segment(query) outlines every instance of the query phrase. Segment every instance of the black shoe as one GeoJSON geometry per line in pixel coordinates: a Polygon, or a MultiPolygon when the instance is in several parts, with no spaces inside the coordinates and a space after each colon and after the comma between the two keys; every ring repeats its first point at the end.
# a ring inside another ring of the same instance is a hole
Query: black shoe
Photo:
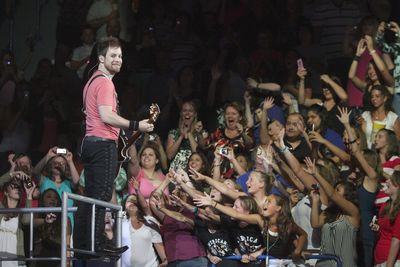
{"type": "Polygon", "coordinates": [[[128,246],[119,247],[115,247],[108,245],[105,246],[96,250],[96,253],[101,255],[114,256],[118,256],[125,252],[128,248],[128,246]]]}

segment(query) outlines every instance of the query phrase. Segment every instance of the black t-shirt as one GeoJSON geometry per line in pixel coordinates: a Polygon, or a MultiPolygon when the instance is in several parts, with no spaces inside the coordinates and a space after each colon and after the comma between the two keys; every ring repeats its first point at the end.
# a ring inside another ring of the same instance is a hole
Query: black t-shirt
{"type": "MultiPolygon", "coordinates": [[[[299,145],[295,148],[294,148],[288,143],[286,139],[284,139],[285,144],[289,149],[292,154],[296,157],[299,162],[303,162],[305,158],[306,157],[310,157],[311,155],[311,150],[306,141],[303,137],[301,137],[301,141],[299,145]]],[[[279,151],[279,149],[273,144],[275,151],[279,151]]],[[[284,157],[281,158],[284,159],[284,157]]]]}
{"type": "Polygon", "coordinates": [[[280,259],[289,257],[294,250],[294,247],[293,242],[296,238],[295,235],[290,235],[286,238],[284,239],[278,236],[274,236],[269,233],[268,232],[269,237],[265,239],[267,254],[275,258],[280,259]]]}
{"type": "Polygon", "coordinates": [[[326,110],[326,115],[327,113],[326,119],[324,123],[325,127],[333,130],[341,136],[343,135],[344,127],[342,123],[339,120],[336,115],[340,115],[337,107],[339,106],[337,105],[335,105],[330,111],[326,110]]]}
{"type": "Polygon", "coordinates": [[[240,227],[238,221],[234,220],[228,216],[224,215],[221,215],[221,225],[222,225],[231,231],[231,235],[232,239],[235,244],[236,248],[239,250],[240,254],[248,254],[253,253],[264,247],[264,239],[260,229],[258,225],[250,224],[244,227],[240,227]]]}
{"type": "Polygon", "coordinates": [[[220,227],[216,229],[215,233],[211,233],[208,229],[207,224],[197,218],[195,220],[195,233],[198,238],[206,249],[213,255],[219,257],[223,257],[227,256],[234,255],[234,248],[230,236],[229,232],[227,228],[220,227]]]}

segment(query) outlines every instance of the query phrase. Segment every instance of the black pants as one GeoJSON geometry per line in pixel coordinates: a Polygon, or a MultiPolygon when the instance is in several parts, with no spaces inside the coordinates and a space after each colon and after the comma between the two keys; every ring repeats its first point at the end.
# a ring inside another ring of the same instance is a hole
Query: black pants
{"type": "MultiPolygon", "coordinates": [[[[88,197],[108,202],[112,199],[113,184],[117,173],[117,149],[115,141],[106,141],[92,140],[85,138],[82,145],[82,153],[81,157],[84,165],[85,185],[84,195],[88,197]]],[[[90,249],[91,241],[91,205],[79,201],[75,219],[74,240],[74,247],[81,249],[90,249]]],[[[104,227],[105,209],[101,207],[96,206],[95,221],[95,249],[99,249],[104,243],[104,227]]]]}

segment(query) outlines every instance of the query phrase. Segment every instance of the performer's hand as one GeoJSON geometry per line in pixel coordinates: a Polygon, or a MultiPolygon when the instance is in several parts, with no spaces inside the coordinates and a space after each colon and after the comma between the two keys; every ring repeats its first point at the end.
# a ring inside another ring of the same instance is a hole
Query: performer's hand
{"type": "Polygon", "coordinates": [[[151,123],[150,124],[146,118],[145,120],[139,121],[139,131],[144,132],[150,132],[154,130],[154,124],[151,123]]]}

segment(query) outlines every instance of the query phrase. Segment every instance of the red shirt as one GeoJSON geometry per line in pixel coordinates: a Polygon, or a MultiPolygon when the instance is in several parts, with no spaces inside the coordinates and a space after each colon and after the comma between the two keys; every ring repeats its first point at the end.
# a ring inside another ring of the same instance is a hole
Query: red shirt
{"type": "MultiPolygon", "coordinates": [[[[392,226],[390,223],[389,216],[387,215],[378,219],[379,229],[379,234],[378,241],[375,248],[375,264],[380,264],[386,262],[388,257],[391,244],[391,240],[394,236],[394,238],[400,239],[400,214],[398,213],[394,222],[392,226]]],[[[381,208],[380,213],[382,212],[387,203],[385,203],[381,208]]],[[[400,260],[400,253],[397,254],[397,260],[400,260]]]]}
{"type": "Polygon", "coordinates": [[[103,122],[100,117],[99,110],[99,106],[112,106],[112,111],[117,113],[117,96],[114,85],[111,79],[107,77],[100,71],[96,71],[92,76],[92,77],[85,86],[83,93],[83,98],[87,100],[85,101],[86,115],[86,136],[95,136],[115,140],[117,140],[119,135],[119,129],[103,122]],[[103,74],[104,76],[98,77],[91,82],[92,78],[96,76],[100,75],[103,74]],[[88,88],[89,83],[90,83],[90,87],[88,88]]]}

